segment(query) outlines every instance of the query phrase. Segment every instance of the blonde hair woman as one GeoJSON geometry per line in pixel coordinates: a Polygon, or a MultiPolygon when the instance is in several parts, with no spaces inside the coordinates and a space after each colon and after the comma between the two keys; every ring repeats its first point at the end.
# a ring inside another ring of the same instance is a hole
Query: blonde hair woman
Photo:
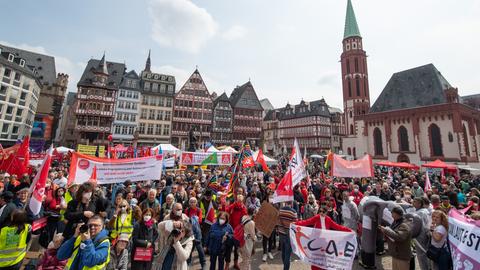
{"type": "Polygon", "coordinates": [[[451,255],[449,250],[447,246],[448,226],[448,219],[446,215],[443,211],[439,210],[435,210],[432,214],[432,222],[431,231],[432,235],[431,240],[431,246],[440,249],[440,253],[433,262],[433,269],[444,270],[451,269],[451,255]]]}

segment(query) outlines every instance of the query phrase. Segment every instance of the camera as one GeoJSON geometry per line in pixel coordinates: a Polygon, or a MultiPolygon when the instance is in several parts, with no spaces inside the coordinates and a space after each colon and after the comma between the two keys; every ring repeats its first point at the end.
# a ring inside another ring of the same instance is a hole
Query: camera
{"type": "Polygon", "coordinates": [[[181,231],[180,230],[175,228],[175,229],[172,230],[171,235],[171,236],[176,237],[178,237],[180,235],[181,231]]]}
{"type": "Polygon", "coordinates": [[[85,233],[87,232],[89,228],[87,224],[83,224],[80,228],[80,230],[79,228],[80,233],[85,233]]]}

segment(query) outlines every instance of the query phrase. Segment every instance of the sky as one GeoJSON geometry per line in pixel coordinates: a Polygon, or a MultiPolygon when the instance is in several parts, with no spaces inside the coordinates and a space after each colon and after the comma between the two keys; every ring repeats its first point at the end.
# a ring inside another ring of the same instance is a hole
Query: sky
{"type": "MultiPolygon", "coordinates": [[[[9,22],[0,26],[0,43],[56,56],[56,71],[70,74],[69,91],[76,91],[76,85],[89,59],[100,59],[104,51],[108,61],[126,63],[128,70],[143,71],[148,50],[152,49],[152,71],[176,76],[178,91],[197,66],[210,92],[230,94],[235,87],[251,80],[259,98],[268,98],[276,108],[298,103],[302,100],[311,101],[324,97],[330,106],[343,108],[340,59],[347,0],[127,0],[39,1],[33,0],[15,1],[2,1],[2,22],[9,22]]],[[[368,60],[371,103],[375,101],[393,73],[430,63],[434,64],[452,86],[458,87],[460,96],[480,93],[480,77],[477,73],[480,56],[478,49],[480,25],[480,0],[408,0],[396,1],[374,0],[352,0],[368,60]]]]}

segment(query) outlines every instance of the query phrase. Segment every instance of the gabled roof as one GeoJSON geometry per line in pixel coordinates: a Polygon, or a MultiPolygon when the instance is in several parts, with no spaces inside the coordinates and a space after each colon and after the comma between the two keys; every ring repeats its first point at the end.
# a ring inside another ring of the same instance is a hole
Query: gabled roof
{"type": "Polygon", "coordinates": [[[260,103],[261,105],[265,112],[266,111],[273,110],[274,108],[272,104],[271,103],[268,98],[265,98],[261,100],[260,99],[260,103]]]}
{"type": "Polygon", "coordinates": [[[219,96],[215,99],[214,98],[213,105],[215,108],[217,104],[221,101],[230,103],[230,100],[225,92],[223,94],[219,96]]]}
{"type": "Polygon", "coordinates": [[[250,81],[249,81],[241,86],[237,86],[233,91],[230,97],[230,100],[232,107],[259,110],[263,110],[263,109],[257,96],[254,88],[250,81]],[[247,104],[241,101],[246,98],[249,102],[248,101],[247,104]]]}
{"type": "Polygon", "coordinates": [[[7,46],[0,44],[0,48],[3,54],[5,52],[9,52],[15,55],[15,57],[19,57],[25,60],[25,67],[29,67],[31,71],[35,67],[37,77],[42,84],[46,84],[51,85],[56,82],[56,76],[55,61],[54,57],[46,55],[24,50],[7,46]]]}
{"type": "Polygon", "coordinates": [[[432,63],[426,65],[403,71],[393,74],[387,84],[378,98],[370,109],[370,112],[379,112],[419,107],[437,104],[446,103],[444,92],[447,89],[452,87],[448,82],[435,67],[432,63]]]}
{"type": "Polygon", "coordinates": [[[140,85],[139,80],[140,82],[140,78],[138,75],[135,70],[132,70],[126,73],[125,73],[122,79],[121,86],[122,87],[139,90],[140,89],[140,85]],[[127,80],[134,80],[138,82],[135,85],[135,87],[130,86],[132,85],[127,85],[127,80]]]}
{"type": "MultiPolygon", "coordinates": [[[[106,61],[109,77],[108,75],[107,87],[112,88],[118,88],[122,80],[125,70],[125,64],[121,63],[111,62],[106,61]]],[[[92,85],[95,77],[94,71],[95,72],[97,67],[99,66],[100,60],[94,59],[90,59],[86,67],[78,84],[80,86],[88,86],[92,85]]]]}
{"type": "Polygon", "coordinates": [[[281,111],[281,109],[274,109],[272,110],[268,110],[264,118],[264,121],[267,121],[278,120],[278,117],[281,111]]]}
{"type": "Polygon", "coordinates": [[[279,115],[278,118],[283,119],[288,119],[304,117],[309,116],[321,116],[330,117],[330,113],[328,105],[323,98],[322,99],[314,101],[309,102],[301,101],[300,104],[292,106],[288,104],[283,108],[278,110],[279,115]]]}
{"type": "Polygon", "coordinates": [[[361,37],[360,33],[355,14],[351,0],[348,0],[347,5],[344,33],[344,39],[350,37],[361,37]]]}
{"type": "Polygon", "coordinates": [[[192,89],[196,90],[194,95],[197,95],[202,93],[198,91],[204,91],[204,96],[209,97],[211,98],[207,86],[206,86],[204,81],[198,70],[197,68],[187,80],[177,94],[184,91],[186,89],[192,89]]]}

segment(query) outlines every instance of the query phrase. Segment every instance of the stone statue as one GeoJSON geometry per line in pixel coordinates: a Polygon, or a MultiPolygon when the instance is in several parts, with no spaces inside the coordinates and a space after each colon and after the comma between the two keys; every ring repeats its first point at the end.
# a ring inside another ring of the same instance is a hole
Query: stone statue
{"type": "Polygon", "coordinates": [[[188,150],[192,152],[195,152],[197,147],[197,141],[198,139],[196,135],[194,134],[196,130],[196,126],[192,125],[189,131],[189,146],[188,150]]]}

